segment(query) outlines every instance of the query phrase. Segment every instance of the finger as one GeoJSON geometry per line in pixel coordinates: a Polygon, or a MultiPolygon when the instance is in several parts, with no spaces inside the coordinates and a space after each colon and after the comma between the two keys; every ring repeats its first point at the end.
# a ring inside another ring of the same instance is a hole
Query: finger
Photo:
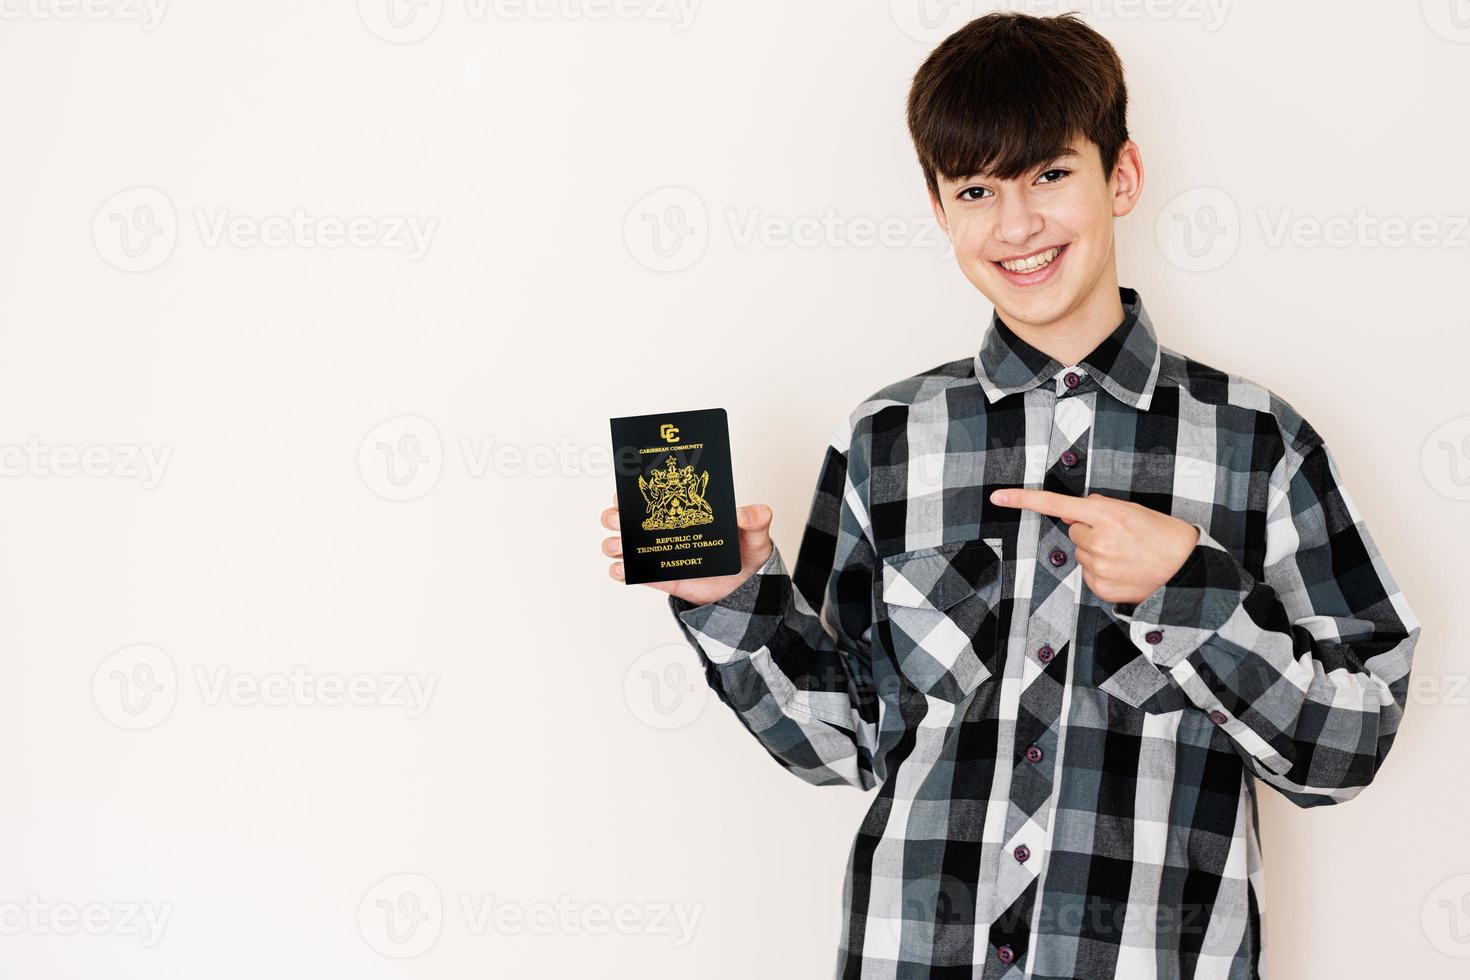
{"type": "Polygon", "coordinates": [[[1083,578],[1084,584],[1088,590],[1097,595],[1096,581],[1085,568],[1083,574],[1083,578]]]}
{"type": "Polygon", "coordinates": [[[736,517],[742,555],[759,550],[763,550],[769,538],[769,529],[773,515],[770,507],[763,504],[754,504],[738,508],[736,517]]]}
{"type": "Polygon", "coordinates": [[[1057,517],[1067,522],[1080,521],[1087,523],[1096,510],[1096,504],[1088,499],[1050,491],[1018,488],[1008,488],[992,492],[990,500],[1000,506],[1011,506],[1057,517]]]}
{"type": "Polygon", "coordinates": [[[1078,563],[1083,569],[1085,573],[1090,572],[1093,565],[1096,559],[1096,554],[1083,547],[1079,546],[1074,549],[1074,555],[1078,563]]]}
{"type": "Polygon", "coordinates": [[[622,544],[620,536],[603,538],[602,549],[604,555],[611,557],[618,558],[622,558],[622,544]]]}
{"type": "Polygon", "coordinates": [[[742,533],[754,533],[765,532],[769,527],[773,518],[773,510],[766,504],[753,504],[737,508],[737,525],[742,533]]]}
{"type": "Polygon", "coordinates": [[[623,581],[624,577],[623,563],[619,561],[612,563],[609,567],[609,574],[614,580],[623,581]]]}
{"type": "Polygon", "coordinates": [[[611,530],[620,530],[620,517],[617,508],[608,508],[601,513],[601,522],[604,527],[611,530]]]}
{"type": "Polygon", "coordinates": [[[1090,524],[1078,521],[1068,524],[1068,536],[1078,546],[1092,549],[1096,549],[1101,533],[1098,528],[1090,524]]]}

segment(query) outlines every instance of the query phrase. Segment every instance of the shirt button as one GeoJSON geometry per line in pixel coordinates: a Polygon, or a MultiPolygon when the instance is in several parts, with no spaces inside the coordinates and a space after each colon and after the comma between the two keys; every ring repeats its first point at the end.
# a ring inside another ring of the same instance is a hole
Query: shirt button
{"type": "Polygon", "coordinates": [[[1002,945],[997,950],[997,957],[1003,964],[1009,964],[1013,962],[1015,958],[1014,950],[1008,945],[1002,945]]]}
{"type": "Polygon", "coordinates": [[[1067,553],[1060,549],[1053,549],[1048,557],[1053,566],[1060,566],[1066,563],[1067,559],[1067,553]]]}
{"type": "Polygon", "coordinates": [[[1054,649],[1049,645],[1044,645],[1037,650],[1037,656],[1040,662],[1044,664],[1050,663],[1054,656],[1054,649]]]}
{"type": "Polygon", "coordinates": [[[1146,633],[1145,639],[1150,645],[1155,645],[1161,642],[1163,638],[1163,632],[1159,630],[1151,630],[1146,633]]]}
{"type": "Polygon", "coordinates": [[[1013,855],[1018,862],[1023,863],[1027,861],[1030,856],[1029,848],[1023,844],[1018,846],[1013,850],[1013,855]]]}
{"type": "Polygon", "coordinates": [[[1043,757],[1043,752],[1038,746],[1032,745],[1026,749],[1025,756],[1028,761],[1032,763],[1039,763],[1043,757]]]}
{"type": "Polygon", "coordinates": [[[1069,372],[1064,377],[1064,382],[1068,388],[1076,388],[1081,382],[1080,376],[1075,372],[1069,372]]]}
{"type": "Polygon", "coordinates": [[[1223,712],[1219,710],[1212,710],[1209,714],[1209,719],[1217,725],[1224,725],[1228,720],[1228,716],[1223,712]]]}
{"type": "Polygon", "coordinates": [[[1068,467],[1074,466],[1078,460],[1077,454],[1071,450],[1067,450],[1062,453],[1060,458],[1062,463],[1068,467]]]}

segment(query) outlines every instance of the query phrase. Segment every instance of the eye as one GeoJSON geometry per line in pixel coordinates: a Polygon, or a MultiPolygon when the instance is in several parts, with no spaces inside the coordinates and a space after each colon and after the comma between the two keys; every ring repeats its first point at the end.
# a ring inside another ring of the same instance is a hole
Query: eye
{"type": "Polygon", "coordinates": [[[1044,181],[1047,183],[1056,183],[1071,172],[1064,169],[1055,168],[1046,171],[1041,174],[1042,179],[1051,175],[1057,175],[1054,180],[1044,181]]]}
{"type": "Polygon", "coordinates": [[[957,198],[963,201],[974,201],[982,199],[980,196],[971,196],[972,194],[986,194],[990,193],[988,188],[975,186],[968,187],[958,193],[957,198]]]}

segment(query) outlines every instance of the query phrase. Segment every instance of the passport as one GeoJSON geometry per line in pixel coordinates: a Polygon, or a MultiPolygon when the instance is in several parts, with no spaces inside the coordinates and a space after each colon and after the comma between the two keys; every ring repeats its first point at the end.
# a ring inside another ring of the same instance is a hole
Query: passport
{"type": "Polygon", "coordinates": [[[610,419],[625,584],[634,584],[736,574],[741,566],[727,416],[722,407],[610,419]]]}

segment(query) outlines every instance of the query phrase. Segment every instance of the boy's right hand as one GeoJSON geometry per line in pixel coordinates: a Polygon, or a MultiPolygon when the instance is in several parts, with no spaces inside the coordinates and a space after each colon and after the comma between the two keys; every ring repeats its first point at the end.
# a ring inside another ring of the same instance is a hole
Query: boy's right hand
{"type": "MultiPolygon", "coordinates": [[[[649,587],[701,605],[716,601],[726,596],[758,570],[770,556],[773,549],[769,531],[773,516],[771,508],[763,503],[737,507],[737,519],[742,567],[740,572],[733,575],[644,583],[649,587]]],[[[619,530],[619,516],[615,493],[612,506],[602,512],[601,523],[605,528],[615,531],[619,530]]],[[[602,550],[605,556],[621,558],[621,537],[616,535],[603,539],[602,550]]],[[[620,582],[624,578],[623,561],[615,561],[609,568],[609,575],[620,582]]]]}

